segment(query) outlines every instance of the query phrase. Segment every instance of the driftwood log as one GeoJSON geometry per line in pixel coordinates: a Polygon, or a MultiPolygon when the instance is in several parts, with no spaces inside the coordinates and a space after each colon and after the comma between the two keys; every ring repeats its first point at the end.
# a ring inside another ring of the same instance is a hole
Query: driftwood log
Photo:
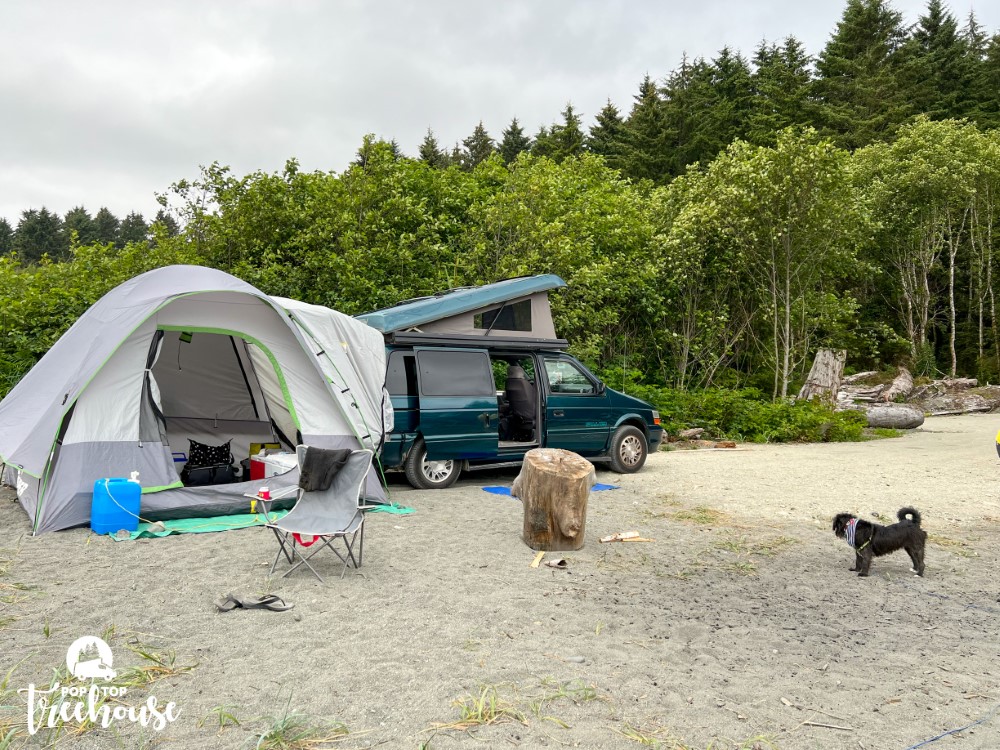
{"type": "Polygon", "coordinates": [[[924,421],[924,412],[913,405],[888,403],[887,404],[871,405],[865,409],[869,427],[878,428],[907,429],[913,429],[922,425],[924,421]]]}
{"type": "Polygon", "coordinates": [[[879,397],[881,401],[888,402],[894,402],[900,397],[906,398],[913,391],[914,383],[912,376],[906,367],[900,367],[898,375],[892,382],[888,389],[882,392],[879,397]]]}
{"type": "Polygon", "coordinates": [[[819,349],[817,353],[808,376],[798,395],[799,399],[808,400],[819,395],[823,400],[834,401],[840,388],[843,371],[847,355],[846,350],[819,349]]]}
{"type": "Polygon", "coordinates": [[[512,487],[512,494],[523,501],[523,540],[531,549],[563,551],[581,549],[584,543],[587,502],[596,478],[594,467],[589,461],[572,452],[560,449],[533,449],[526,454],[521,470],[512,487]]]}

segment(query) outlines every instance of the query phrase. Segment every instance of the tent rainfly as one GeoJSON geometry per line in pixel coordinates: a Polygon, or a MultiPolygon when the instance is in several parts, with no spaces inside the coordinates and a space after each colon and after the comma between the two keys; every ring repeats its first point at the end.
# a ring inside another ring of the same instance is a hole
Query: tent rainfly
{"type": "MultiPolygon", "coordinates": [[[[392,410],[384,390],[386,358],[383,335],[361,322],[327,308],[270,296],[221,270],[192,266],[172,266],[144,273],[110,291],[85,313],[0,403],[0,460],[5,464],[4,481],[14,486],[36,534],[89,523],[93,484],[98,478],[124,476],[138,470],[142,487],[141,517],[150,520],[244,512],[249,506],[246,496],[266,484],[274,495],[298,483],[297,468],[264,480],[202,486],[183,486],[179,473],[192,440],[214,446],[230,442],[236,462],[248,458],[251,443],[277,443],[292,454],[298,442],[325,448],[366,447],[378,451],[386,431],[392,429],[392,410]]],[[[375,471],[370,472],[365,491],[371,499],[385,499],[375,471]]]]}

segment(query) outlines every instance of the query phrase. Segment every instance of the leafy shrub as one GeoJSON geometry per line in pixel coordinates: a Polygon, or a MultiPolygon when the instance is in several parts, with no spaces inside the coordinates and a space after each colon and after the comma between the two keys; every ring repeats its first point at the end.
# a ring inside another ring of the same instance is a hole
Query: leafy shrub
{"type": "MultiPolygon", "coordinates": [[[[810,401],[772,400],[758,389],[709,389],[698,391],[683,391],[644,384],[627,384],[627,394],[649,401],[660,413],[664,430],[675,435],[686,428],[703,427],[712,438],[726,438],[749,442],[837,442],[862,440],[867,421],[863,414],[856,412],[835,412],[830,404],[815,400],[810,401]]],[[[608,374],[608,385],[622,384],[621,370],[608,374]]]]}

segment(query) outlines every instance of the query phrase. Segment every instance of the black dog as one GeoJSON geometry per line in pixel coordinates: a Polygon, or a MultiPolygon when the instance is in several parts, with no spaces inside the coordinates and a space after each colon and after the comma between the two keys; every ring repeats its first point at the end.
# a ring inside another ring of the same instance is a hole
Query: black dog
{"type": "Polygon", "coordinates": [[[920,527],[921,515],[914,507],[904,507],[898,511],[898,523],[886,526],[860,519],[849,513],[841,513],[836,515],[833,521],[833,530],[836,536],[844,539],[854,548],[856,556],[855,565],[850,571],[858,571],[859,576],[868,576],[871,563],[874,557],[882,556],[901,549],[906,551],[912,562],[911,570],[919,576],[924,575],[924,552],[927,533],[920,527]]]}

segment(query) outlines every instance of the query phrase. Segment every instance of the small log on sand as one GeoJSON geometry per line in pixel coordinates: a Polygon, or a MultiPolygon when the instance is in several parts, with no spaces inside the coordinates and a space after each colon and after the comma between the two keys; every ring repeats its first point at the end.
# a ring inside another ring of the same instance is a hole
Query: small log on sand
{"type": "Polygon", "coordinates": [[[854,384],[860,381],[878,374],[877,371],[865,371],[852,375],[843,377],[841,381],[843,385],[849,385],[854,384]]]}
{"type": "Polygon", "coordinates": [[[841,380],[847,354],[846,350],[819,349],[818,350],[809,374],[798,395],[799,399],[807,400],[817,396],[828,401],[835,400],[841,384],[841,380]]]}
{"type": "Polygon", "coordinates": [[[587,499],[596,480],[595,468],[589,461],[572,452],[560,449],[533,449],[526,454],[521,470],[512,487],[512,494],[523,501],[523,540],[531,549],[564,551],[581,549],[584,544],[587,499]]]}
{"type": "Polygon", "coordinates": [[[868,426],[874,428],[913,429],[922,425],[924,421],[924,413],[918,408],[911,405],[890,403],[886,404],[873,405],[864,409],[868,420],[868,426]]]}
{"type": "Polygon", "coordinates": [[[898,374],[889,387],[879,397],[880,400],[886,402],[895,402],[900,395],[905,399],[912,391],[914,387],[913,377],[906,367],[900,367],[898,374]]]}

